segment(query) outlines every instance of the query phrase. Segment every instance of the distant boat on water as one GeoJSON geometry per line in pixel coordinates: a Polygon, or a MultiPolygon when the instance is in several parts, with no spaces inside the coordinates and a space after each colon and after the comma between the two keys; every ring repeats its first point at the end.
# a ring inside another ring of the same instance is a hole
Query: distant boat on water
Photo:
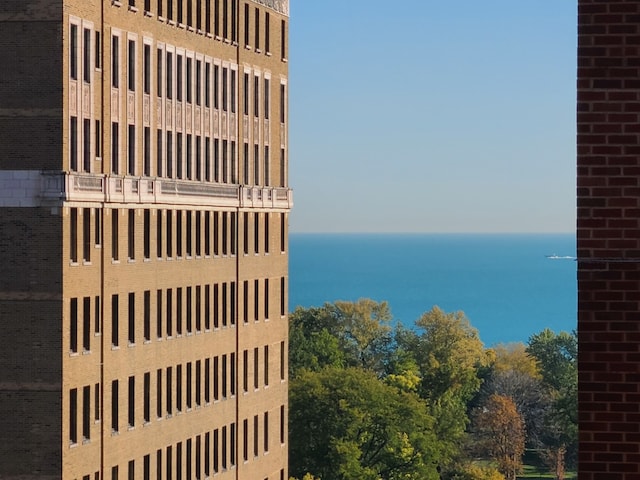
{"type": "Polygon", "coordinates": [[[552,255],[548,255],[544,256],[548,259],[557,260],[575,260],[576,258],[577,257],[567,255],[563,255],[551,254],[552,255]]]}

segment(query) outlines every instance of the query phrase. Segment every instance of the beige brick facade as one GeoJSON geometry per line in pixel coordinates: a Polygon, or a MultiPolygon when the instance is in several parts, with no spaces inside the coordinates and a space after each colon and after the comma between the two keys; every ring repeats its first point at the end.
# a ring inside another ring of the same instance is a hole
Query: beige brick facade
{"type": "Polygon", "coordinates": [[[7,479],[260,479],[287,479],[287,390],[288,216],[293,200],[288,184],[288,0],[10,0],[0,6],[0,136],[0,367],[0,478],[7,479]]]}

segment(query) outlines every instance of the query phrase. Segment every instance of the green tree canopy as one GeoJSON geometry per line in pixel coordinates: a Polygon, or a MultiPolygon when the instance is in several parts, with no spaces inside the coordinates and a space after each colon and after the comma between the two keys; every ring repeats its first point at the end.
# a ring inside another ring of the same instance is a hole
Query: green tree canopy
{"type": "Polygon", "coordinates": [[[433,419],[429,414],[424,403],[414,394],[404,392],[383,382],[372,373],[359,368],[341,369],[328,367],[318,372],[304,370],[290,383],[290,414],[289,418],[290,474],[300,479],[309,472],[314,476],[329,480],[438,480],[436,466],[439,461],[439,447],[433,431],[433,419]]]}

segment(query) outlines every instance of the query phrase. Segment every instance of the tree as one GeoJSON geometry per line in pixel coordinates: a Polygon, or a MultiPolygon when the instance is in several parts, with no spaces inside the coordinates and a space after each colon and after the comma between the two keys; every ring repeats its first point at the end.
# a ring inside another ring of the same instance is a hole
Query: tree
{"type": "Polygon", "coordinates": [[[420,384],[418,388],[418,394],[428,402],[432,416],[436,419],[435,431],[446,453],[444,461],[452,459],[457,453],[468,422],[467,404],[477,392],[481,384],[480,370],[489,364],[489,356],[479,338],[477,330],[471,326],[463,312],[446,313],[436,306],[416,320],[416,331],[398,328],[396,337],[399,348],[412,356],[419,369],[420,384]]]}
{"type": "Polygon", "coordinates": [[[536,360],[542,375],[542,379],[548,390],[551,400],[551,405],[544,420],[544,435],[540,440],[540,444],[543,450],[543,457],[555,471],[557,480],[563,480],[565,476],[565,462],[568,454],[574,455],[577,448],[578,425],[577,404],[577,337],[575,333],[561,332],[557,335],[548,328],[529,338],[527,350],[536,360]]]}
{"type": "Polygon", "coordinates": [[[541,379],[541,376],[536,359],[527,352],[527,348],[525,344],[521,342],[515,342],[506,344],[498,344],[492,348],[495,355],[495,359],[492,365],[492,371],[499,373],[509,371],[513,371],[521,373],[533,378],[541,379]]]}
{"type": "Polygon", "coordinates": [[[290,376],[294,377],[301,368],[316,370],[329,366],[357,366],[373,371],[379,376],[384,376],[392,349],[392,341],[391,314],[387,302],[376,302],[370,299],[361,299],[355,302],[342,302],[328,303],[318,308],[297,308],[290,316],[290,376]]]}
{"type": "Polygon", "coordinates": [[[307,473],[324,479],[341,480],[434,480],[438,478],[436,466],[439,461],[439,447],[433,431],[433,419],[429,414],[425,405],[417,396],[387,385],[372,373],[359,368],[340,369],[328,367],[318,372],[303,371],[290,383],[290,414],[289,419],[290,475],[300,478],[307,473]]]}
{"type": "Polygon", "coordinates": [[[525,446],[525,435],[524,422],[512,400],[508,397],[494,394],[490,396],[485,405],[476,410],[474,421],[475,430],[479,439],[478,443],[490,457],[496,461],[500,472],[505,476],[506,480],[515,480],[522,467],[522,457],[525,446]]]}

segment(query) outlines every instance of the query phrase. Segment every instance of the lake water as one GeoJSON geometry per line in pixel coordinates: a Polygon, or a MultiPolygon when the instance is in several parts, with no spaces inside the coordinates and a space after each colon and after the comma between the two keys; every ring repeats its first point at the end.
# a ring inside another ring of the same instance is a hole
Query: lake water
{"type": "Polygon", "coordinates": [[[436,305],[446,311],[463,310],[487,347],[502,342],[527,341],[529,337],[547,327],[557,332],[574,330],[576,326],[577,289],[576,274],[577,265],[573,258],[548,258],[548,256],[571,257],[575,255],[575,236],[571,234],[527,235],[511,234],[290,234],[290,308],[317,306],[338,300],[354,301],[363,297],[388,302],[395,320],[410,328],[421,314],[436,305]]]}

